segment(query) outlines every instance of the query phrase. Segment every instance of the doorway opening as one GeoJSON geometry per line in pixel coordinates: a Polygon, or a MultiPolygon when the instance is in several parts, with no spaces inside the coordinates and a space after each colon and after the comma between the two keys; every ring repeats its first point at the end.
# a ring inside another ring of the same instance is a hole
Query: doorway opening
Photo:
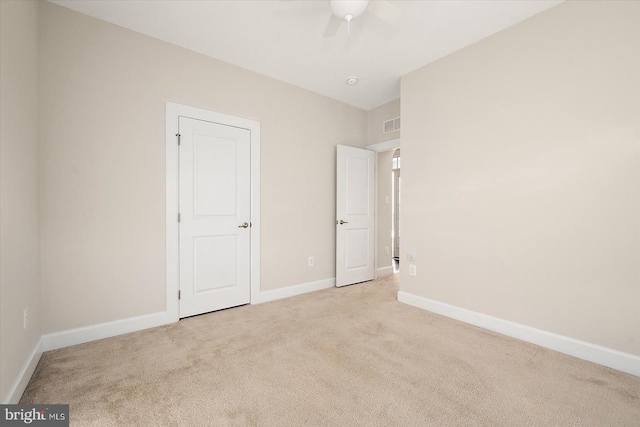
{"type": "Polygon", "coordinates": [[[400,248],[400,219],[401,197],[401,164],[400,149],[396,149],[392,158],[393,184],[392,221],[393,261],[392,259],[394,273],[399,272],[400,248]]]}

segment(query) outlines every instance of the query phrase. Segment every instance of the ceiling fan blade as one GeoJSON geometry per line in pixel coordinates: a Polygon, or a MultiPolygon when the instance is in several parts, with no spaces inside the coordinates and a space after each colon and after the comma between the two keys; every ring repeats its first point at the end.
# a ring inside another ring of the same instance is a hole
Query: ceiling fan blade
{"type": "Polygon", "coordinates": [[[397,25],[391,24],[371,14],[366,14],[359,19],[360,27],[370,32],[374,33],[381,38],[385,40],[389,40],[396,36],[400,32],[400,27],[397,25]]]}
{"type": "Polygon", "coordinates": [[[335,36],[340,26],[343,21],[339,20],[339,19],[332,15],[329,20],[326,27],[324,32],[323,35],[324,38],[327,38],[335,36]]]}
{"type": "Polygon", "coordinates": [[[367,11],[385,21],[394,24],[400,17],[401,13],[401,9],[393,5],[387,1],[381,0],[374,0],[369,3],[367,11]]]}

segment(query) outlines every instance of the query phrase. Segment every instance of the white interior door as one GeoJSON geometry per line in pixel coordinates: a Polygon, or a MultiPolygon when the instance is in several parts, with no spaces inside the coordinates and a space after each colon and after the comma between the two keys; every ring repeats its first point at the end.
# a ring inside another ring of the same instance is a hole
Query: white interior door
{"type": "Polygon", "coordinates": [[[180,144],[179,149],[179,202],[180,220],[179,224],[180,272],[180,318],[250,303],[250,295],[250,130],[189,118],[179,117],[180,144]]]}
{"type": "Polygon", "coordinates": [[[338,145],[337,150],[337,186],[336,257],[336,286],[343,286],[375,279],[374,256],[374,163],[375,155],[373,151],[338,145]]]}

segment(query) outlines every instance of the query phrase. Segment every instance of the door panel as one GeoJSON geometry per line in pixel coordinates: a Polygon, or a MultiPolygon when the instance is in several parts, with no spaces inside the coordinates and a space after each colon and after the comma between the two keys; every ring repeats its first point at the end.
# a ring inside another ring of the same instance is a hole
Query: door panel
{"type": "Polygon", "coordinates": [[[237,285],[237,280],[236,267],[238,263],[238,236],[209,236],[207,237],[198,237],[194,238],[194,254],[195,262],[194,271],[198,272],[195,276],[194,293],[223,288],[237,285]]]}
{"type": "Polygon", "coordinates": [[[375,153],[371,151],[357,148],[338,145],[337,150],[337,184],[336,265],[336,286],[342,286],[374,279],[375,274],[374,257],[374,165],[375,153]]]}
{"type": "Polygon", "coordinates": [[[249,303],[250,298],[250,228],[238,227],[244,222],[250,223],[250,131],[205,121],[179,117],[179,128],[181,142],[179,150],[180,184],[179,192],[180,216],[180,318],[249,303]]]}
{"type": "Polygon", "coordinates": [[[369,229],[363,228],[361,229],[349,229],[345,230],[346,258],[345,265],[346,271],[359,268],[367,267],[368,263],[369,229]]]}
{"type": "Polygon", "coordinates": [[[237,149],[236,141],[222,138],[214,138],[206,134],[199,133],[194,136],[194,209],[196,217],[205,216],[235,216],[237,212],[237,200],[238,196],[237,179],[237,164],[236,153],[237,149]]]}
{"type": "Polygon", "coordinates": [[[367,158],[351,157],[347,155],[345,161],[346,162],[344,171],[346,180],[346,194],[345,198],[346,206],[346,215],[368,215],[369,200],[368,183],[370,165],[367,158]]]}

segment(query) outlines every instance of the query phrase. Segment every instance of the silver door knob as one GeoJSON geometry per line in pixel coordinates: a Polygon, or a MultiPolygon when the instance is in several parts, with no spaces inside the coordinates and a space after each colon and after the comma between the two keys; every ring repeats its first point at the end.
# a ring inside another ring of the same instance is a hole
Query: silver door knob
{"type": "Polygon", "coordinates": [[[243,222],[242,224],[237,227],[242,228],[248,228],[249,226],[250,225],[246,222],[243,222]]]}
{"type": "Polygon", "coordinates": [[[340,225],[347,224],[349,223],[346,221],[340,220],[339,223],[340,225]]]}

